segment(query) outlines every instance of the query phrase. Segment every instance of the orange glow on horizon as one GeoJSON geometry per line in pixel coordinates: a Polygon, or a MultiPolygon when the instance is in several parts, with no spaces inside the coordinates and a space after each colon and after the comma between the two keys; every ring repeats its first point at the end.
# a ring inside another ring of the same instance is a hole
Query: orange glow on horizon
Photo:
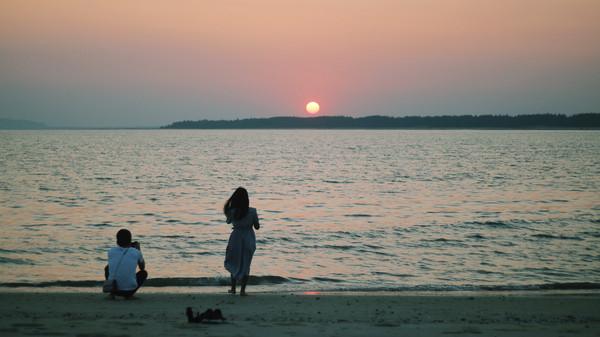
{"type": "Polygon", "coordinates": [[[303,295],[319,295],[322,293],[318,291],[305,291],[304,290],[303,295]]]}

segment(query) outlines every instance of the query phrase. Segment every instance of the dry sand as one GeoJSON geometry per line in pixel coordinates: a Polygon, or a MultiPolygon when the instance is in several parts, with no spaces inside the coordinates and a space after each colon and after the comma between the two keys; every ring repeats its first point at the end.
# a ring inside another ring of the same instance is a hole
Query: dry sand
{"type": "Polygon", "coordinates": [[[146,293],[142,291],[136,300],[109,300],[103,294],[79,293],[0,292],[0,336],[76,336],[80,337],[155,336],[427,336],[600,336],[600,293],[573,293],[453,294],[325,294],[312,295],[290,294],[255,294],[245,298],[223,294],[176,294],[146,293]],[[227,320],[224,324],[188,324],[183,311],[190,305],[196,311],[203,311],[208,308],[220,308],[227,320]]]}

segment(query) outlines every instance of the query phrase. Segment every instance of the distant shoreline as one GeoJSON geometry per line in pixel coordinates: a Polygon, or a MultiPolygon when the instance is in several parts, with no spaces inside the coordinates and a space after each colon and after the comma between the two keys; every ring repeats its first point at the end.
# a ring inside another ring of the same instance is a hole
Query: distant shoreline
{"type": "Polygon", "coordinates": [[[317,130],[360,131],[391,131],[395,130],[400,131],[462,131],[517,131],[599,131],[600,127],[576,127],[552,128],[548,127],[526,128],[471,128],[460,127],[452,128],[361,128],[283,128],[285,127],[277,128],[175,128],[153,127],[142,127],[138,128],[126,127],[108,127],[104,128],[96,127],[50,127],[42,129],[4,129],[0,128],[0,132],[5,131],[95,131],[149,131],[153,130],[162,131],[191,130],[230,130],[234,131],[253,130],[258,131],[291,130],[319,131],[317,130]]]}
{"type": "Polygon", "coordinates": [[[50,126],[33,121],[0,119],[0,130],[28,130],[32,131],[57,130],[72,131],[83,130],[166,130],[172,129],[237,130],[348,130],[600,130],[600,113],[586,113],[573,115],[557,114],[507,115],[473,115],[439,116],[411,116],[401,117],[379,116],[355,117],[339,116],[251,118],[230,120],[192,120],[177,121],[164,126],[120,127],[84,127],[50,126]]]}
{"type": "Polygon", "coordinates": [[[587,113],[569,116],[561,114],[518,115],[513,116],[503,115],[481,115],[475,116],[471,115],[453,116],[414,116],[400,117],[378,116],[357,117],[337,116],[302,117],[284,117],[254,118],[230,120],[216,120],[180,121],[161,127],[161,129],[340,129],[344,130],[359,129],[379,129],[383,130],[406,129],[426,130],[439,129],[443,130],[462,129],[491,129],[495,130],[512,129],[532,130],[537,129],[543,130],[582,129],[600,129],[600,113],[587,113]]]}

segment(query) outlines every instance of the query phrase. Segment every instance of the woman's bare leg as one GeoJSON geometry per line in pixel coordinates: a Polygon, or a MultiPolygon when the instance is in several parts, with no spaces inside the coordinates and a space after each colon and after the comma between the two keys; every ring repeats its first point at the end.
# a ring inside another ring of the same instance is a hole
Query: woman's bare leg
{"type": "Polygon", "coordinates": [[[249,278],[249,275],[245,275],[242,279],[241,284],[240,294],[241,296],[245,296],[247,295],[245,290],[246,288],[247,283],[249,278]]]}
{"type": "Polygon", "coordinates": [[[231,279],[231,289],[227,291],[230,292],[228,293],[235,294],[236,292],[236,280],[234,276],[232,274],[231,279]]]}

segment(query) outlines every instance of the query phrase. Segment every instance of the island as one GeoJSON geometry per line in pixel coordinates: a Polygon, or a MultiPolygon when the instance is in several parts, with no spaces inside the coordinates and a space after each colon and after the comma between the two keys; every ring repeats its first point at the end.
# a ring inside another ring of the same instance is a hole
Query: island
{"type": "Polygon", "coordinates": [[[47,127],[45,124],[28,120],[10,119],[0,118],[0,130],[33,130],[46,129],[47,127]]]}
{"type": "Polygon", "coordinates": [[[179,121],[161,127],[161,129],[600,129],[600,113],[583,113],[574,115],[556,114],[502,115],[465,115],[421,116],[392,117],[379,115],[363,117],[333,116],[303,117],[281,117],[253,118],[229,120],[201,120],[193,121],[189,120],[179,121]]]}

